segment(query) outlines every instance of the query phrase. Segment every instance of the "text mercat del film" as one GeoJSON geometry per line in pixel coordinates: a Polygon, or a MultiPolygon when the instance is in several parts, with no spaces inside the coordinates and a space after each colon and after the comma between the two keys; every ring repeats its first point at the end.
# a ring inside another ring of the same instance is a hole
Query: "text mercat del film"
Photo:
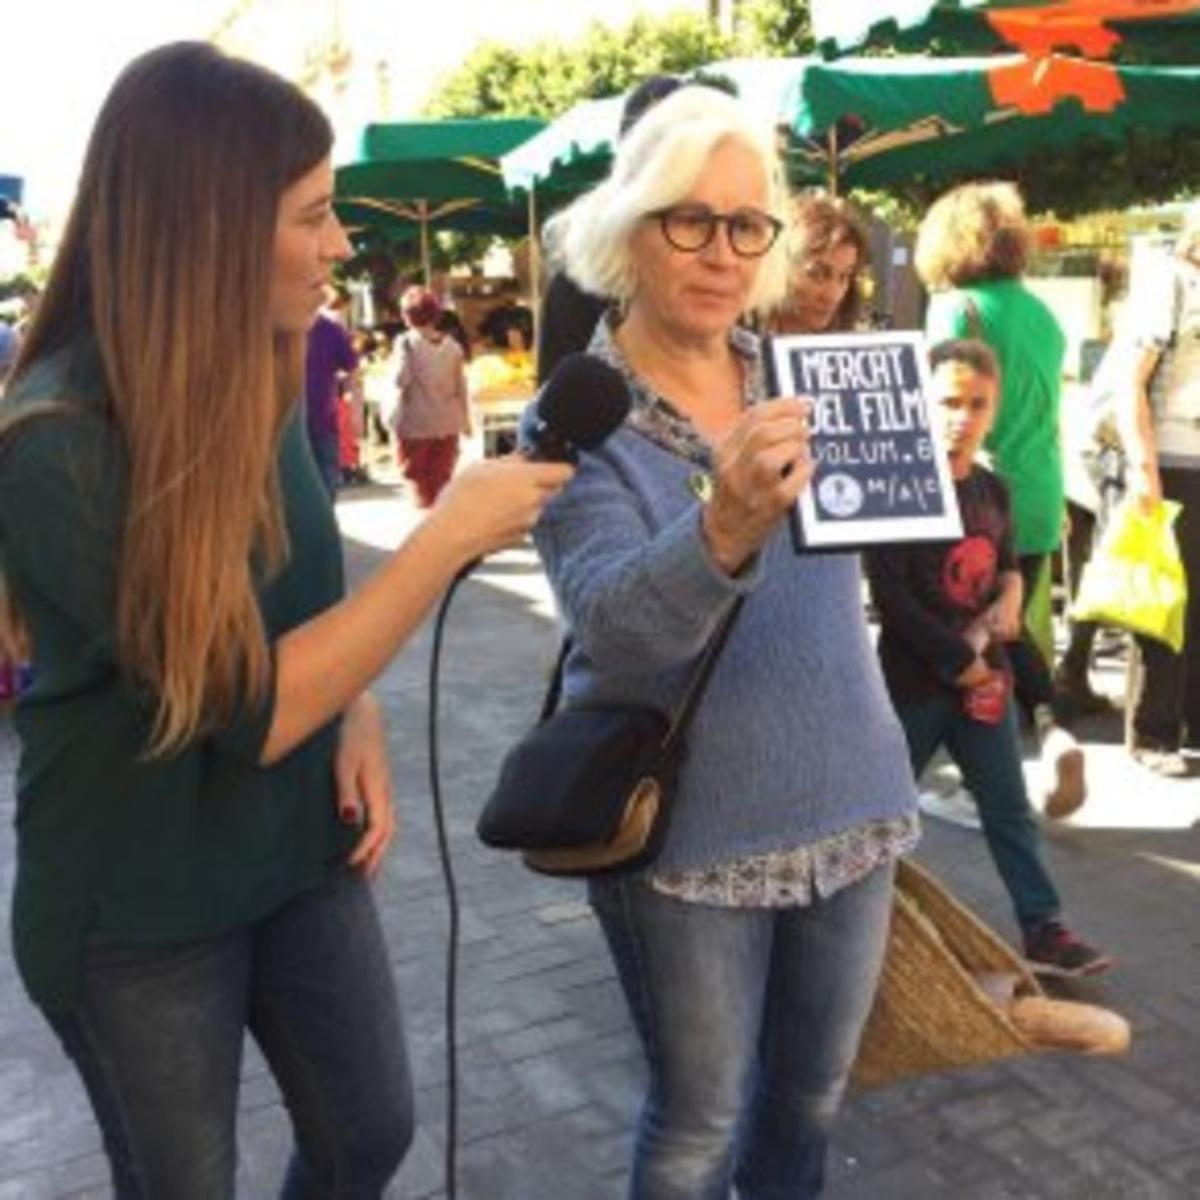
{"type": "Polygon", "coordinates": [[[906,382],[904,370],[905,346],[859,350],[825,350],[799,351],[795,358],[798,391],[812,399],[811,428],[819,440],[813,445],[816,459],[827,465],[887,465],[905,462],[912,453],[922,460],[931,460],[936,452],[931,438],[916,436],[905,449],[889,435],[926,433],[929,427],[921,389],[906,382]],[[837,438],[855,438],[851,443],[837,438]]]}

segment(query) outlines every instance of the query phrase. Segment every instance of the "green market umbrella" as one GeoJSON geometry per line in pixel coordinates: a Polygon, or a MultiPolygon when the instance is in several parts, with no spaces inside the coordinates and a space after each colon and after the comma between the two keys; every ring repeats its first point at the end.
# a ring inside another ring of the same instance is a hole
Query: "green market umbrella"
{"type": "Polygon", "coordinates": [[[509,195],[500,172],[499,158],[544,128],[544,122],[531,118],[478,118],[371,124],[364,128],[357,157],[336,170],[335,204],[352,228],[359,224],[387,237],[396,231],[398,223],[409,222],[420,236],[424,275],[429,280],[429,233],[437,228],[506,234],[525,231],[525,211],[509,195]]]}
{"type": "MultiPolygon", "coordinates": [[[[416,204],[368,197],[334,200],[339,218],[352,242],[371,241],[401,245],[421,238],[421,213],[416,204]]],[[[527,219],[522,207],[511,202],[499,207],[474,201],[458,203],[449,202],[440,204],[426,216],[426,227],[430,233],[440,230],[521,238],[527,233],[527,219]]]]}
{"type": "MultiPolygon", "coordinates": [[[[767,123],[778,125],[791,184],[878,188],[924,180],[932,182],[1021,162],[1033,155],[1089,138],[1118,142],[1136,131],[1168,131],[1200,126],[1200,69],[1120,66],[1054,55],[1039,59],[1012,55],[964,58],[850,58],[829,62],[816,58],[722,60],[705,66],[702,74],[729,79],[744,102],[767,123]]],[[[553,195],[580,191],[604,177],[611,160],[622,100],[618,97],[580,103],[499,162],[510,188],[553,195]]]]}
{"type": "MultiPolygon", "coordinates": [[[[512,190],[537,194],[542,203],[556,204],[594,185],[605,177],[611,165],[614,145],[617,139],[625,97],[621,95],[578,102],[530,140],[499,160],[506,185],[512,190]]],[[[778,125],[782,118],[784,101],[800,60],[788,59],[727,59],[708,64],[694,72],[701,80],[726,81],[734,86],[740,99],[761,118],[765,125],[778,125]]]]}
{"type": "Polygon", "coordinates": [[[846,52],[882,42],[906,51],[922,51],[938,39],[960,52],[988,52],[1008,47],[1038,57],[1057,50],[1095,59],[1131,55],[1161,64],[1171,62],[1200,62],[1200,0],[877,0],[855,5],[842,0],[811,0],[810,7],[814,36],[827,54],[846,52]]]}
{"type": "Polygon", "coordinates": [[[499,158],[504,184],[512,191],[553,197],[559,199],[581,192],[605,177],[611,164],[613,147],[617,139],[624,96],[580,101],[523,144],[499,158]]]}
{"type": "Polygon", "coordinates": [[[1020,162],[1032,155],[1090,138],[1120,141],[1134,132],[1195,129],[1200,122],[1200,69],[1119,66],[1054,55],[1038,59],[1017,55],[970,59],[902,58],[847,59],[829,63],[807,62],[797,72],[789,105],[791,137],[788,148],[793,175],[817,179],[824,171],[833,185],[880,187],[921,179],[932,181],[1020,162]]]}

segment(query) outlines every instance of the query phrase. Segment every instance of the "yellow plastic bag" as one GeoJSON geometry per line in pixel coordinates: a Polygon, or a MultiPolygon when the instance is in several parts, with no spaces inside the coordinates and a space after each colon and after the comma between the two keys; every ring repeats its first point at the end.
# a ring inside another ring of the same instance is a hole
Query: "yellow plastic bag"
{"type": "Polygon", "coordinates": [[[1182,506],[1172,501],[1162,501],[1147,515],[1133,502],[1118,507],[1084,571],[1071,615],[1074,619],[1118,626],[1163,642],[1178,654],[1183,649],[1187,592],[1187,582],[1173,526],[1182,506]]]}

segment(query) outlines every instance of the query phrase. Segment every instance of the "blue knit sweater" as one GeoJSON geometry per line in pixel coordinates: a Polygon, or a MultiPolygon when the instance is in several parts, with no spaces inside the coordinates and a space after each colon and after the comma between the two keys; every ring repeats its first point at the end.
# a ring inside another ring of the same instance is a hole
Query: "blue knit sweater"
{"type": "Polygon", "coordinates": [[[547,507],[533,535],[574,642],[565,670],[566,703],[636,701],[673,709],[707,640],[738,592],[749,594],[693,720],[671,828],[658,869],[685,869],[728,862],[740,856],[798,848],[871,820],[897,818],[914,810],[916,797],[904,736],[890,704],[864,620],[858,555],[796,555],[783,525],[744,574],[731,580],[712,562],[700,535],[700,507],[690,486],[695,466],[626,426],[582,460],[576,477],[547,507]]]}

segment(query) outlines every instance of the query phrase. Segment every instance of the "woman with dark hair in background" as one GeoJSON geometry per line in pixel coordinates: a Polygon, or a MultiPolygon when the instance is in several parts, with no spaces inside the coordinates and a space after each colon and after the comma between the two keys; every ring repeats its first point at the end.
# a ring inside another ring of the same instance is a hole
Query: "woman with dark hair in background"
{"type": "Polygon", "coordinates": [[[773,332],[788,334],[814,334],[855,329],[859,323],[863,303],[862,274],[869,262],[867,236],[857,215],[846,202],[823,193],[812,193],[793,200],[792,222],[787,235],[790,269],[788,295],[771,322],[773,332]]]}
{"type": "Polygon", "coordinates": [[[284,1195],[379,1197],[412,1139],[412,1090],[393,979],[367,878],[381,865],[395,827],[381,710],[365,690],[466,562],[519,536],[571,472],[562,466],[488,462],[464,472],[427,519],[357,593],[344,597],[340,546],[329,502],[306,440],[301,402],[305,336],[349,247],[332,208],[331,126],[295,85],[203,43],[177,43],[141,56],[120,75],[98,117],[59,254],[0,411],[0,645],[32,646],[35,682],[15,711],[21,744],[13,930],[20,976],[76,1065],[97,1114],[118,1197],[209,1200],[234,1194],[237,1097],[245,1030],[256,1038],[283,1092],[296,1139],[284,1195]]]}

